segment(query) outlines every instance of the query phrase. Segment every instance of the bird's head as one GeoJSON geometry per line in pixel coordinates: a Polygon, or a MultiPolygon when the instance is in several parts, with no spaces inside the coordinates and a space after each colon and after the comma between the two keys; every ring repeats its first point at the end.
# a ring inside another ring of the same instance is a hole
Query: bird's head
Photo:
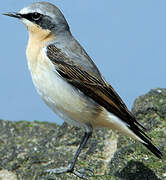
{"type": "Polygon", "coordinates": [[[33,3],[30,5],[26,7],[25,7],[17,13],[4,13],[4,15],[5,15],[17,18],[21,20],[26,26],[28,28],[29,32],[34,34],[36,33],[40,34],[41,32],[46,34],[51,33],[55,34],[56,35],[59,33],[70,32],[68,24],[65,18],[61,12],[57,7],[50,3],[46,2],[36,2],[38,3],[33,3]]]}

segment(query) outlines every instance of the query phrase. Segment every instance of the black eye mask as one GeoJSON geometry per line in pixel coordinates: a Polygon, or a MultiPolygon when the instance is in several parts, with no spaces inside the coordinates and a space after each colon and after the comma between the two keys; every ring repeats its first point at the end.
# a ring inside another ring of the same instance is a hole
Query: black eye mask
{"type": "Polygon", "coordinates": [[[41,13],[33,12],[35,13],[22,14],[21,16],[26,19],[38,25],[43,29],[45,29],[52,30],[55,26],[54,22],[53,24],[50,17],[45,15],[39,14],[41,13]]]}

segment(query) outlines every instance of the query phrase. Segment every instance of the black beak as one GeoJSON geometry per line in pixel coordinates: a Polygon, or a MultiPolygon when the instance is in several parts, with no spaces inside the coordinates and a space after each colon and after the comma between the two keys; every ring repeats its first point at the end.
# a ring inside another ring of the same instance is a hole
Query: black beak
{"type": "Polygon", "coordinates": [[[16,18],[21,19],[22,17],[22,15],[18,13],[5,13],[2,15],[4,15],[16,18]]]}

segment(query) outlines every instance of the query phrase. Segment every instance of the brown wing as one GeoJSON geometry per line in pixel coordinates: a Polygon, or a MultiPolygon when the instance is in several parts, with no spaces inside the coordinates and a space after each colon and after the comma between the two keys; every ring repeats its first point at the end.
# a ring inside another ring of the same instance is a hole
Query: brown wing
{"type": "Polygon", "coordinates": [[[71,64],[69,59],[61,50],[57,48],[53,45],[49,45],[47,48],[47,55],[52,62],[58,68],[56,68],[60,75],[64,78],[70,83],[99,104],[118,117],[122,120],[127,124],[129,125],[134,124],[136,124],[144,128],[140,123],[138,123],[133,115],[127,108],[123,101],[110,85],[106,82],[104,80],[98,79],[89,73],[78,66],[75,66],[73,63],[71,64]]]}
{"type": "Polygon", "coordinates": [[[47,49],[47,55],[48,57],[52,62],[55,66],[56,69],[62,77],[72,85],[77,88],[100,105],[121,119],[128,127],[130,129],[139,137],[143,140],[145,146],[160,159],[162,157],[162,153],[152,144],[150,139],[140,127],[144,129],[145,129],[140,123],[136,121],[135,117],[133,115],[127,108],[123,101],[110,85],[101,78],[99,79],[95,77],[90,73],[76,65],[66,63],[65,61],[66,59],[69,63],[69,59],[67,60],[68,57],[59,50],[58,54],[54,45],[50,45],[47,49]]]}

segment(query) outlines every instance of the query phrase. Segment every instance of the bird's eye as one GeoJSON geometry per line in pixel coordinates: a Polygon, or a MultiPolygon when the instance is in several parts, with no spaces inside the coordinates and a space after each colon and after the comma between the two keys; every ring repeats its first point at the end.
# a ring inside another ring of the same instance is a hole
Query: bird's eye
{"type": "Polygon", "coordinates": [[[36,12],[35,12],[31,14],[31,18],[35,21],[39,20],[41,18],[41,14],[36,12]]]}

